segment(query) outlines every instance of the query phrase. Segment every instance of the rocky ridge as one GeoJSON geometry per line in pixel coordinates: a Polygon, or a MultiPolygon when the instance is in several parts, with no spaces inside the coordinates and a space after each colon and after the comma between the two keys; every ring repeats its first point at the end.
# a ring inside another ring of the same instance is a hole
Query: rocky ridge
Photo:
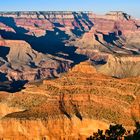
{"type": "Polygon", "coordinates": [[[95,131],[99,128],[106,129],[110,123],[120,123],[129,128],[133,128],[135,121],[139,120],[139,116],[137,108],[133,108],[137,105],[137,101],[139,98],[139,92],[140,86],[138,82],[139,78],[135,79],[136,78],[118,79],[106,76],[97,72],[90,62],[83,62],[76,66],[66,74],[65,74],[60,78],[53,80],[46,80],[41,83],[28,84],[25,89],[20,92],[11,95],[6,93],[0,92],[1,103],[9,108],[6,113],[6,107],[3,108],[4,112],[2,114],[2,108],[1,111],[0,130],[1,138],[18,139],[39,139],[43,138],[52,139],[84,139],[95,131]],[[8,126],[6,130],[4,130],[5,126],[8,126]],[[10,113],[8,110],[12,110],[10,113]]]}
{"type": "MultiPolygon", "coordinates": [[[[5,53],[1,57],[1,65],[0,69],[2,75],[6,75],[4,79],[7,79],[12,82],[13,80],[16,81],[20,80],[24,82],[25,81],[33,81],[42,79],[47,78],[57,77],[60,73],[68,71],[69,68],[89,58],[96,63],[103,64],[108,61],[108,54],[112,54],[117,53],[117,54],[138,55],[139,53],[139,37],[140,33],[139,26],[139,22],[127,14],[122,12],[110,12],[103,16],[94,14],[93,12],[45,12],[0,12],[0,30],[1,38],[0,43],[1,45],[0,50],[5,53]]],[[[140,74],[139,73],[132,75],[132,76],[136,76],[140,74]]],[[[113,76],[121,75],[116,73],[117,74],[113,76]]]]}
{"type": "Polygon", "coordinates": [[[111,12],[105,15],[97,15],[92,12],[7,12],[0,12],[0,51],[3,52],[0,56],[0,90],[2,90],[0,93],[0,139],[28,140],[33,139],[54,139],[58,140],[67,139],[73,140],[74,139],[84,139],[99,129],[106,129],[110,123],[120,123],[132,130],[135,122],[140,120],[139,106],[140,80],[139,66],[140,62],[139,56],[140,52],[140,42],[139,38],[140,34],[140,22],[127,14],[119,11],[120,12],[111,12]],[[13,92],[10,95],[7,91],[13,92]]]}

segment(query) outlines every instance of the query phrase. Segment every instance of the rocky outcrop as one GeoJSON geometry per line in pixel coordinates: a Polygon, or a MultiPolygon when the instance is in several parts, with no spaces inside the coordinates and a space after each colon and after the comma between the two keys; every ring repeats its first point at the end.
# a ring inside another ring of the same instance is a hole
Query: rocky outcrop
{"type": "Polygon", "coordinates": [[[133,127],[135,122],[134,117],[139,117],[135,115],[135,110],[132,109],[132,105],[140,91],[139,90],[140,85],[135,82],[140,80],[138,77],[137,80],[133,78],[122,79],[118,79],[106,76],[97,72],[95,68],[91,64],[91,62],[87,61],[89,62],[84,62],[77,65],[67,73],[62,75],[62,77],[54,80],[44,80],[43,83],[38,82],[31,84],[27,84],[25,89],[19,92],[12,94],[7,94],[0,91],[0,100],[4,108],[0,108],[0,111],[2,118],[0,121],[0,137],[4,139],[25,139],[29,140],[34,138],[39,139],[47,138],[48,139],[84,139],[98,129],[106,129],[110,123],[120,123],[129,128],[133,127]]]}
{"type": "Polygon", "coordinates": [[[4,74],[7,79],[11,81],[16,81],[20,80],[25,81],[31,81],[40,80],[46,78],[59,77],[60,73],[68,71],[69,68],[79,62],[85,60],[86,56],[76,54],[75,49],[76,51],[76,46],[71,46],[67,47],[67,42],[80,36],[89,30],[93,25],[93,21],[92,23],[93,18],[91,12],[0,12],[0,35],[1,33],[0,40],[0,51],[5,52],[0,57],[1,61],[0,72],[4,74]]]}
{"type": "Polygon", "coordinates": [[[2,46],[6,46],[7,47],[0,47],[3,52],[3,56],[2,56],[4,60],[3,65],[1,65],[1,71],[2,73],[6,73],[6,77],[11,81],[14,80],[18,81],[19,80],[24,80],[33,81],[51,77],[53,77],[59,73],[63,72],[64,71],[68,71],[69,68],[71,63],[70,61],[58,58],[55,59],[57,60],[53,60],[53,56],[49,55],[48,56],[38,52],[32,49],[30,45],[24,41],[20,41],[16,40],[15,41],[9,40],[1,40],[1,42],[2,46]]]}
{"type": "Polygon", "coordinates": [[[99,72],[104,73],[104,74],[120,78],[131,77],[135,76],[135,77],[140,75],[139,70],[140,62],[140,58],[136,56],[135,57],[133,56],[124,56],[126,57],[120,56],[111,56],[111,54],[108,58],[107,63],[101,66],[100,66],[97,68],[99,72]]]}
{"type": "MultiPolygon", "coordinates": [[[[66,72],[76,64],[77,64],[88,59],[94,64],[99,71],[103,73],[111,76],[120,77],[135,76],[139,76],[138,68],[139,62],[135,62],[135,56],[132,63],[131,60],[131,68],[128,72],[128,62],[123,62],[128,56],[131,57],[137,55],[138,59],[140,52],[139,44],[140,45],[139,37],[140,35],[139,24],[139,20],[137,20],[125,13],[118,11],[114,12],[110,12],[103,16],[97,15],[92,12],[0,12],[0,51],[5,52],[0,55],[0,69],[1,75],[3,75],[2,79],[8,81],[13,82],[23,81],[24,84],[27,81],[33,81],[40,80],[48,78],[55,78],[60,77],[60,73],[66,72]],[[118,57],[116,60],[116,55],[124,56],[122,58],[118,57]],[[110,63],[115,65],[113,67],[109,65],[110,63]]],[[[6,86],[4,82],[1,88],[2,89],[7,86],[6,86]]]]}
{"type": "Polygon", "coordinates": [[[73,32],[73,33],[77,34],[76,31],[77,29],[80,32],[88,31],[93,25],[92,20],[93,22],[93,13],[91,12],[53,12],[49,11],[51,12],[0,12],[0,15],[1,19],[14,19],[14,21],[18,27],[24,27],[24,29],[26,29],[28,33],[26,34],[34,35],[38,36],[37,37],[45,35],[45,30],[53,30],[54,27],[62,28],[64,30],[72,30],[73,32]]]}
{"type": "Polygon", "coordinates": [[[13,119],[11,120],[4,120],[1,124],[2,127],[1,127],[0,131],[4,133],[1,133],[1,138],[9,139],[14,138],[14,140],[28,140],[32,139],[41,140],[39,139],[58,140],[67,139],[74,140],[78,139],[83,140],[87,138],[86,133],[88,133],[92,134],[93,130],[92,132],[91,129],[97,131],[97,128],[101,128],[105,129],[109,126],[105,123],[100,121],[91,121],[87,119],[83,120],[82,122],[78,119],[77,118],[73,118],[70,120],[64,117],[65,118],[59,119],[61,120],[55,119],[52,121],[43,121],[39,120],[37,121],[31,120],[27,120],[21,121],[13,119]],[[7,125],[7,131],[5,131],[3,127],[5,127],[3,126],[7,125]],[[82,129],[77,130],[77,127],[82,129]],[[8,136],[6,132],[10,132],[8,134],[8,136]],[[53,132],[52,134],[52,130],[53,128],[53,132]],[[87,124],[91,123],[90,124],[90,125],[87,124]],[[77,133],[76,135],[74,134],[77,133]],[[66,134],[68,135],[63,135],[66,134]]]}
{"type": "Polygon", "coordinates": [[[115,18],[113,19],[115,20],[128,20],[132,19],[132,17],[126,13],[125,13],[122,11],[111,11],[107,13],[106,16],[107,16],[111,19],[115,18]]]}
{"type": "MultiPolygon", "coordinates": [[[[5,79],[7,78],[11,81],[15,81],[20,80],[29,81],[40,80],[46,78],[59,77],[60,73],[68,71],[71,67],[87,59],[91,60],[95,65],[102,65],[100,69],[112,61],[113,62],[115,55],[123,55],[126,59],[125,55],[138,56],[140,53],[140,47],[139,49],[140,42],[139,38],[140,34],[139,25],[139,20],[137,20],[125,13],[120,11],[113,11],[115,12],[110,12],[103,16],[97,15],[92,12],[0,12],[0,49],[5,53],[0,56],[1,63],[0,68],[0,72],[5,75],[5,79]]],[[[135,76],[139,75],[139,71],[132,75],[133,72],[125,73],[118,69],[116,73],[112,70],[121,68],[116,63],[114,68],[109,67],[104,70],[100,70],[107,75],[107,70],[111,76],[123,77],[130,76],[135,76]]],[[[127,69],[126,64],[122,68],[127,69]]],[[[123,62],[123,59],[118,60],[123,62]]],[[[136,62],[131,62],[134,64],[136,62]]]]}
{"type": "Polygon", "coordinates": [[[140,57],[139,38],[140,34],[139,25],[139,21],[122,12],[112,12],[103,16],[98,16],[91,12],[5,12],[0,12],[0,53],[0,68],[0,100],[0,139],[28,140],[35,139],[51,139],[55,140],[70,139],[84,139],[99,129],[106,129],[110,123],[120,123],[127,127],[132,128],[139,119],[139,104],[140,82],[139,73],[140,57]],[[4,90],[11,91],[15,93],[2,92],[4,90]],[[26,81],[31,82],[25,85],[26,81]]]}

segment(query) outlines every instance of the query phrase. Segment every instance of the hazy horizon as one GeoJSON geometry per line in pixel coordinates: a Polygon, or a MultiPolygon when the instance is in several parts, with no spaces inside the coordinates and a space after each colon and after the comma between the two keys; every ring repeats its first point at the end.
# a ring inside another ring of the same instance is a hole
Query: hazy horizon
{"type": "Polygon", "coordinates": [[[62,0],[58,2],[58,0],[54,0],[50,1],[42,0],[37,1],[31,0],[30,1],[28,0],[21,1],[17,0],[12,1],[10,0],[6,0],[4,1],[0,0],[1,4],[0,11],[8,12],[9,11],[92,11],[97,14],[104,14],[110,11],[123,11],[129,14],[134,17],[139,18],[140,18],[140,11],[139,9],[140,1],[135,0],[131,1],[125,0],[108,0],[104,1],[100,0],[96,1],[92,0],[87,0],[85,3],[85,0],[75,0],[77,1],[72,0],[70,1],[62,0]]]}

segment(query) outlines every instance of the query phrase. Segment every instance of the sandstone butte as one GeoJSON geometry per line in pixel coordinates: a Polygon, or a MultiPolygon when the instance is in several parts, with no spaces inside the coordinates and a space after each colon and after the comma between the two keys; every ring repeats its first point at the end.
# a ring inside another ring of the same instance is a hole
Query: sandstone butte
{"type": "Polygon", "coordinates": [[[71,140],[84,140],[90,135],[100,129],[106,129],[110,123],[118,123],[122,124],[127,128],[132,130],[135,124],[140,118],[140,110],[139,106],[140,96],[140,55],[140,27],[140,20],[134,18],[123,12],[110,12],[105,15],[97,15],[92,12],[0,12],[0,53],[0,68],[0,139],[9,140],[13,139],[16,140],[60,140],[68,139],[71,140]]]}

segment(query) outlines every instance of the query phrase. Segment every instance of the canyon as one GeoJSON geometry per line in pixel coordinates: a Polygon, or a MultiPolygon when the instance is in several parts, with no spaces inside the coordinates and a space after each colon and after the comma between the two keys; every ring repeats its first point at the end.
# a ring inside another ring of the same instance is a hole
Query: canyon
{"type": "MultiPolygon", "coordinates": [[[[0,36],[1,34],[0,45],[1,45],[0,50],[4,53],[0,56],[1,60],[1,64],[0,71],[3,76],[4,80],[13,81],[32,81],[38,80],[46,78],[52,78],[59,75],[60,73],[67,72],[69,68],[73,67],[74,65],[78,63],[89,59],[94,62],[99,64],[102,63],[107,63],[110,59],[110,54],[118,58],[116,55],[128,55],[133,59],[132,57],[137,55],[140,53],[139,46],[140,41],[139,40],[140,33],[139,24],[139,20],[136,20],[130,16],[125,13],[121,12],[110,12],[103,16],[94,14],[93,12],[0,12],[0,36]]],[[[115,73],[114,74],[112,70],[112,76],[120,77],[121,73],[115,73]]],[[[139,75],[139,72],[136,72],[135,76],[139,75]]]]}
{"type": "Polygon", "coordinates": [[[98,15],[93,12],[75,12],[61,11],[47,12],[43,11],[37,12],[0,12],[0,139],[9,140],[13,139],[16,140],[62,140],[66,139],[73,140],[84,140],[94,132],[100,128],[104,130],[112,123],[117,123],[122,124],[128,129],[133,130],[135,123],[140,120],[140,111],[139,107],[140,93],[140,20],[120,11],[112,11],[104,15],[98,15]]]}

